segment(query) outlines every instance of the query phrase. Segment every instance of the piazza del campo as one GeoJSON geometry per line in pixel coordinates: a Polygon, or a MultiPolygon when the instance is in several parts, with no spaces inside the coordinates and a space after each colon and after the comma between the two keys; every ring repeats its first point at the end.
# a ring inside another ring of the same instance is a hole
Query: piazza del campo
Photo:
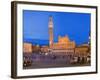
{"type": "MultiPolygon", "coordinates": [[[[91,56],[90,41],[84,44],[79,45],[77,46],[75,42],[76,41],[71,41],[69,37],[68,38],[67,34],[64,36],[60,36],[59,34],[58,38],[58,42],[54,42],[54,38],[53,29],[54,28],[53,21],[53,17],[51,16],[50,15],[48,25],[49,33],[48,31],[49,35],[49,43],[50,44],[41,46],[39,45],[35,45],[31,43],[28,42],[24,42],[23,45],[23,68],[26,69],[42,68],[46,68],[61,67],[66,67],[81,66],[90,66],[91,64],[91,56]]],[[[90,40],[90,35],[89,38],[90,40]]]]}

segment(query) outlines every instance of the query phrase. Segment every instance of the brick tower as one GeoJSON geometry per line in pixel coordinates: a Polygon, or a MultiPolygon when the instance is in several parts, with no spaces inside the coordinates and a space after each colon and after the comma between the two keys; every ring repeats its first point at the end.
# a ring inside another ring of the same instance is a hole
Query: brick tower
{"type": "Polygon", "coordinates": [[[53,42],[53,20],[51,15],[49,18],[49,25],[48,23],[49,31],[49,44],[50,48],[52,48],[53,42]]]}

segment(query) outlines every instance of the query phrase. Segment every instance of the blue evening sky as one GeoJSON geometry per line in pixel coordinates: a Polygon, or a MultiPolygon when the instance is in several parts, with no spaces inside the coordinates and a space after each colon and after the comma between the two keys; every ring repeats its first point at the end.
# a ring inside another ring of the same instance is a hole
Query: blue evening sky
{"type": "Polygon", "coordinates": [[[89,41],[88,37],[89,39],[90,25],[90,19],[91,15],[88,13],[77,13],[71,12],[73,13],[69,12],[57,12],[41,11],[25,10],[23,10],[23,31],[24,39],[36,39],[45,40],[49,40],[49,31],[48,27],[49,17],[52,16],[53,18],[53,24],[54,28],[53,26],[54,37],[54,41],[55,43],[58,39],[58,37],[59,35],[63,37],[63,36],[67,35],[68,36],[70,40],[77,42],[75,43],[79,45],[80,44],[87,43],[89,41]]]}

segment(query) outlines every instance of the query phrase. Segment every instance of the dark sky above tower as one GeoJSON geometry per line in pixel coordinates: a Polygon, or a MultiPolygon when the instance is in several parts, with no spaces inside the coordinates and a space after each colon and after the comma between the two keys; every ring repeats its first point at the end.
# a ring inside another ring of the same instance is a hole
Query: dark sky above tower
{"type": "Polygon", "coordinates": [[[60,36],[64,36],[67,35],[70,39],[71,40],[76,42],[76,44],[88,43],[89,39],[90,25],[90,19],[91,15],[88,13],[79,13],[63,12],[55,12],[41,11],[25,10],[23,10],[23,31],[24,39],[34,39],[49,40],[49,32],[48,27],[49,17],[52,16],[53,20],[54,41],[55,43],[58,39],[59,34],[60,36]]]}

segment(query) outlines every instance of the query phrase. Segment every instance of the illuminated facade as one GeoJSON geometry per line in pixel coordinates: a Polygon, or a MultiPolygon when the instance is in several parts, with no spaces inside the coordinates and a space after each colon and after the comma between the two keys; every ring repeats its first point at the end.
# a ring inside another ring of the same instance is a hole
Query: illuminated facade
{"type": "Polygon", "coordinates": [[[24,53],[32,53],[32,44],[30,43],[24,43],[23,45],[23,49],[24,53]]]}
{"type": "Polygon", "coordinates": [[[75,48],[75,54],[79,56],[86,56],[90,55],[89,45],[88,44],[84,44],[75,48]]]}
{"type": "Polygon", "coordinates": [[[35,53],[39,52],[40,50],[40,46],[38,45],[33,45],[32,48],[32,52],[35,53]]]}
{"type": "Polygon", "coordinates": [[[68,37],[67,36],[61,37],[59,35],[58,42],[53,44],[52,48],[55,49],[68,49],[73,48],[74,50],[75,46],[75,42],[74,41],[70,41],[68,37]]]}

